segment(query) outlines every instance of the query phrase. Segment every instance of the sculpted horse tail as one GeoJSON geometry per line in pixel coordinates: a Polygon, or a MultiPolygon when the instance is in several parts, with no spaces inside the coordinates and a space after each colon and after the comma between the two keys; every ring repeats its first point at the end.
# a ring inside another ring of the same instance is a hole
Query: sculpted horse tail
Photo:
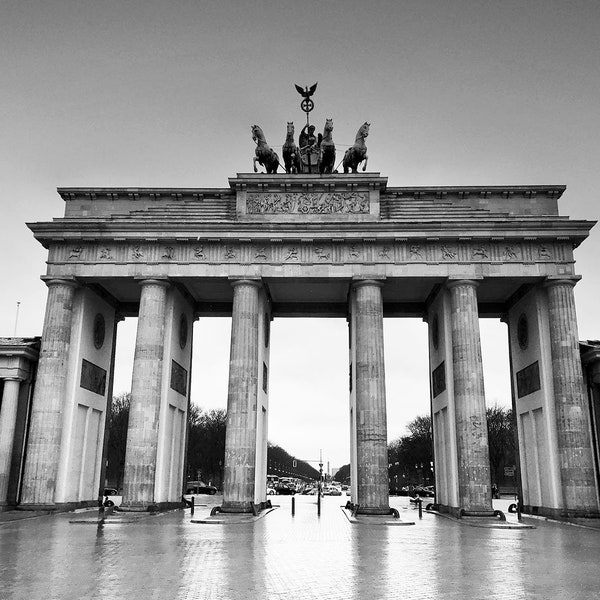
{"type": "Polygon", "coordinates": [[[294,140],[294,131],[295,131],[293,122],[287,122],[287,133],[285,142],[282,148],[283,157],[286,173],[298,173],[302,171],[300,153],[299,149],[294,140]]]}
{"type": "Polygon", "coordinates": [[[268,174],[275,174],[279,165],[279,156],[268,145],[264,134],[261,128],[257,125],[251,126],[252,138],[257,145],[255,151],[255,156],[253,159],[253,164],[254,172],[259,172],[256,165],[257,161],[261,166],[264,166],[268,174]]]}
{"type": "Polygon", "coordinates": [[[364,140],[368,136],[369,132],[370,124],[366,121],[358,130],[355,140],[355,144],[346,151],[343,160],[344,173],[348,173],[350,169],[353,173],[357,173],[359,164],[364,161],[364,164],[362,170],[365,171],[367,166],[368,159],[367,152],[367,148],[364,140]]]}
{"type": "Polygon", "coordinates": [[[336,154],[335,145],[332,138],[333,124],[333,120],[329,118],[326,121],[321,141],[319,147],[319,174],[328,173],[332,173],[335,163],[336,154]]]}

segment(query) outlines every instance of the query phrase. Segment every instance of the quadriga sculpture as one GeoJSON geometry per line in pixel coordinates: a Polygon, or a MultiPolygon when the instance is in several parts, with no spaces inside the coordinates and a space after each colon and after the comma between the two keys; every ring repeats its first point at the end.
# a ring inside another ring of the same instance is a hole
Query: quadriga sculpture
{"type": "Polygon", "coordinates": [[[327,118],[325,124],[322,137],[319,148],[319,174],[332,173],[335,165],[336,152],[334,143],[332,138],[333,124],[333,119],[327,118]]]}
{"type": "Polygon", "coordinates": [[[286,173],[290,173],[294,174],[302,171],[300,151],[294,140],[294,132],[295,130],[293,122],[287,122],[287,133],[285,142],[282,148],[283,157],[286,173]]]}
{"type": "Polygon", "coordinates": [[[279,157],[267,144],[265,136],[260,126],[256,125],[251,126],[252,138],[257,145],[255,151],[255,156],[253,160],[253,164],[254,172],[258,172],[256,163],[258,162],[261,166],[264,166],[268,174],[272,174],[276,173],[279,165],[279,157]]]}
{"type": "Polygon", "coordinates": [[[343,160],[343,165],[344,173],[348,173],[351,169],[352,173],[357,173],[359,164],[364,161],[364,164],[362,170],[366,170],[368,158],[365,140],[369,133],[370,124],[366,121],[359,129],[356,136],[354,145],[347,150],[346,151],[343,160]]]}

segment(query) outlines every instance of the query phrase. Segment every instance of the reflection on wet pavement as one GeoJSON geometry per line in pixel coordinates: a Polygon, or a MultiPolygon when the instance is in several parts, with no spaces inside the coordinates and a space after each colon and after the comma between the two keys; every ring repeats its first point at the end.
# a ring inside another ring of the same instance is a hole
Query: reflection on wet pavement
{"type": "MultiPolygon", "coordinates": [[[[296,516],[291,515],[291,497],[274,497],[280,508],[251,524],[211,525],[191,524],[189,509],[145,518],[136,523],[70,524],[73,514],[42,517],[0,525],[0,598],[5,599],[178,599],[243,600],[283,598],[308,600],[421,599],[582,599],[600,598],[598,566],[600,559],[600,532],[562,524],[534,521],[536,529],[504,530],[469,527],[425,512],[422,521],[404,498],[391,498],[391,504],[399,509],[401,518],[417,522],[413,527],[368,527],[350,523],[339,508],[346,498],[324,497],[321,518],[317,517],[315,496],[296,496],[296,516]]],[[[209,512],[210,505],[196,508],[196,515],[209,512]]],[[[206,502],[219,502],[218,496],[206,502]]]]}

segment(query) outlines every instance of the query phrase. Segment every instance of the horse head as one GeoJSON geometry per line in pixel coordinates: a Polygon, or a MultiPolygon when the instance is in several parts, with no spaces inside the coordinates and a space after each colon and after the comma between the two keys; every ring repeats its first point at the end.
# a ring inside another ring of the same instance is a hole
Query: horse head
{"type": "Polygon", "coordinates": [[[333,119],[331,118],[326,118],[326,120],[324,128],[324,133],[323,131],[324,136],[333,131],[333,119]]]}
{"type": "Polygon", "coordinates": [[[359,129],[357,133],[355,141],[357,142],[362,141],[367,137],[368,137],[369,133],[370,123],[366,122],[359,128],[359,129]]]}
{"type": "Polygon", "coordinates": [[[294,136],[295,128],[293,122],[287,122],[287,134],[290,135],[294,136]]]}
{"type": "Polygon", "coordinates": [[[251,126],[252,137],[253,141],[257,143],[264,142],[266,141],[265,138],[263,131],[262,131],[261,127],[255,124],[251,126]]]}

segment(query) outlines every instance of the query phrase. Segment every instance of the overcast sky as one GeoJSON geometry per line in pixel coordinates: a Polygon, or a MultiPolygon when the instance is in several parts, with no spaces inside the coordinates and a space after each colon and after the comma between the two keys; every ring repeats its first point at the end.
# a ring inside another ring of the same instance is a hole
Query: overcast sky
{"type": "MultiPolygon", "coordinates": [[[[260,124],[272,146],[283,144],[286,120],[304,121],[294,86],[319,82],[312,119],[320,131],[326,117],[334,118],[336,143],[350,145],[360,124],[370,121],[369,169],[388,177],[390,186],[567,184],[560,206],[561,214],[588,221],[597,219],[600,187],[600,2],[559,0],[495,1],[249,1],[54,1],[3,0],[0,4],[0,134],[1,260],[0,335],[13,335],[16,303],[21,302],[17,333],[22,336],[41,335],[47,290],[38,277],[44,273],[46,253],[23,223],[60,217],[65,209],[56,187],[227,187],[227,178],[252,169],[251,124],[260,124]]],[[[333,467],[348,461],[347,374],[347,326],[343,320],[278,320],[272,329],[270,438],[301,458],[316,458],[320,448],[333,467]]],[[[389,439],[399,436],[409,420],[428,411],[426,326],[417,320],[392,320],[385,327],[389,439]]],[[[195,325],[193,400],[203,407],[225,407],[230,319],[206,319],[195,325]]],[[[576,288],[580,339],[600,338],[598,320],[600,234],[597,228],[576,252],[576,271],[584,277],[576,288]]],[[[505,325],[486,321],[482,323],[487,402],[509,403],[505,325]]],[[[129,389],[134,321],[121,326],[116,392],[129,389]]]]}

